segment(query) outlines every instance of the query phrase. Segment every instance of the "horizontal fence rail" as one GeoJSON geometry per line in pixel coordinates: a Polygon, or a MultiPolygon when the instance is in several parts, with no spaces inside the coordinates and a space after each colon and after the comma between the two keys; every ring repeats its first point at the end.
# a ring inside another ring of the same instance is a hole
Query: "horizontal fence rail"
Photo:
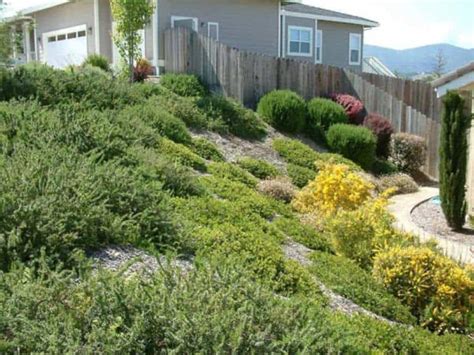
{"type": "Polygon", "coordinates": [[[370,74],[354,73],[345,69],[284,58],[279,58],[238,50],[184,28],[176,28],[165,31],[165,71],[171,72],[195,74],[215,92],[235,99],[249,107],[255,108],[261,97],[272,90],[287,89],[295,91],[306,99],[340,93],[352,94],[362,100],[369,112],[383,115],[391,121],[396,132],[405,132],[418,135],[426,139],[428,150],[427,158],[423,169],[425,173],[433,177],[438,178],[440,122],[441,103],[432,87],[426,83],[386,77],[370,74]]]}

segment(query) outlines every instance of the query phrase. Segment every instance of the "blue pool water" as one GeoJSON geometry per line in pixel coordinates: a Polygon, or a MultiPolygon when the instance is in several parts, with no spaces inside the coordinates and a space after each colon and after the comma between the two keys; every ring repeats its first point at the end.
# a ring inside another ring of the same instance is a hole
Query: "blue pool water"
{"type": "Polygon", "coordinates": [[[438,205],[442,204],[441,203],[440,196],[435,196],[437,197],[433,197],[430,201],[435,204],[438,205]]]}

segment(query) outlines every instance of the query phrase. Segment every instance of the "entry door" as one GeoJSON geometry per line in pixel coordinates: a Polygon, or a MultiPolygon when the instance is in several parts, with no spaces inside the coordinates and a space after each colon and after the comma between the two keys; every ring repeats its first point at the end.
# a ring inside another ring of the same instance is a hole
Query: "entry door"
{"type": "Polygon", "coordinates": [[[69,65],[80,65],[87,56],[88,52],[87,47],[87,34],[86,25],[77,27],[50,32],[43,35],[43,39],[45,55],[45,61],[47,64],[57,68],[63,68],[69,65]]]}

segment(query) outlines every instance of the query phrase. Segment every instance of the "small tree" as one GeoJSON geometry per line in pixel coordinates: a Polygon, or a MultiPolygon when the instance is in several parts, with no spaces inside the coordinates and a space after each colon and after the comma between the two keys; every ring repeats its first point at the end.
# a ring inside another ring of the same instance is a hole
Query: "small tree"
{"type": "Polygon", "coordinates": [[[465,111],[465,101],[460,95],[454,92],[449,92],[443,100],[444,110],[442,120],[442,124],[440,154],[440,195],[444,214],[450,227],[456,230],[462,229],[465,222],[466,212],[465,190],[467,163],[467,151],[468,147],[467,136],[467,131],[470,125],[470,118],[465,111]]]}
{"type": "Polygon", "coordinates": [[[441,77],[445,72],[447,64],[447,60],[443,50],[439,49],[434,58],[434,62],[433,73],[434,74],[436,78],[434,79],[441,77]]]}
{"type": "Polygon", "coordinates": [[[111,0],[112,15],[116,24],[116,31],[114,34],[114,41],[119,50],[121,57],[127,62],[128,66],[130,81],[133,82],[133,76],[134,62],[139,59],[140,55],[139,47],[141,40],[141,35],[138,33],[148,24],[153,13],[154,7],[152,0],[111,0]]]}

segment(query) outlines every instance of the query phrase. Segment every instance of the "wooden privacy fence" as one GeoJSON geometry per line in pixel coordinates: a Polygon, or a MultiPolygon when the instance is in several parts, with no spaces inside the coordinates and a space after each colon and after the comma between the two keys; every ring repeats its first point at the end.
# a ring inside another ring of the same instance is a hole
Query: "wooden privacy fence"
{"type": "Polygon", "coordinates": [[[433,177],[438,178],[439,155],[438,154],[440,125],[439,121],[440,101],[431,87],[423,83],[412,84],[405,80],[360,74],[339,68],[283,58],[279,58],[241,51],[184,28],[173,28],[165,32],[165,71],[194,74],[198,76],[214,91],[235,99],[249,107],[255,108],[261,97],[272,90],[287,89],[295,91],[306,99],[338,93],[348,93],[361,99],[369,112],[378,113],[390,119],[396,132],[406,132],[424,137],[428,145],[428,152],[424,172],[433,177]]]}

